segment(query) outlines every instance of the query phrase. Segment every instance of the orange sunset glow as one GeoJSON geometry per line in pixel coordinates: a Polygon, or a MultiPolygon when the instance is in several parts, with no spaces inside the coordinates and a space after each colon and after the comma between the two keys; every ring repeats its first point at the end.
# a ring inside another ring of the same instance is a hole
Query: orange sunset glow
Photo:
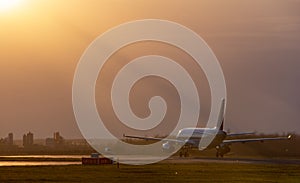
{"type": "MultiPolygon", "coordinates": [[[[117,0],[109,1],[34,1],[28,0],[10,1],[2,0],[0,4],[0,77],[1,82],[0,91],[1,101],[0,106],[1,112],[0,119],[1,123],[0,134],[3,136],[12,131],[19,140],[25,131],[33,131],[37,137],[44,137],[54,131],[61,131],[66,137],[71,138],[81,137],[73,115],[72,104],[72,82],[76,66],[83,52],[94,39],[109,29],[122,23],[134,20],[150,18],[164,19],[180,23],[194,31],[204,38],[218,58],[222,67],[226,81],[228,98],[225,128],[233,131],[254,130],[269,133],[300,132],[298,123],[299,99],[299,48],[300,13],[296,10],[300,2],[291,0],[287,1],[280,0],[275,3],[271,0],[259,1],[245,1],[241,2],[237,0],[223,1],[121,1],[117,0]]],[[[137,55],[158,53],[186,63],[190,58],[172,48],[165,45],[161,47],[149,44],[124,48],[111,59],[118,65],[118,59],[126,60],[137,55]]],[[[198,81],[205,84],[197,86],[203,91],[200,98],[203,102],[200,121],[205,121],[209,113],[210,101],[206,99],[209,94],[205,78],[200,77],[198,81]]],[[[101,92],[97,85],[96,92],[97,101],[101,101],[101,92]]],[[[146,108],[145,111],[135,111],[142,116],[147,114],[146,108]]],[[[133,107],[134,110],[140,110],[145,108],[133,107]]],[[[137,102],[137,106],[144,105],[137,102]]]]}
{"type": "Polygon", "coordinates": [[[262,182],[300,182],[300,0],[0,0],[0,182],[71,182],[262,182]]]}

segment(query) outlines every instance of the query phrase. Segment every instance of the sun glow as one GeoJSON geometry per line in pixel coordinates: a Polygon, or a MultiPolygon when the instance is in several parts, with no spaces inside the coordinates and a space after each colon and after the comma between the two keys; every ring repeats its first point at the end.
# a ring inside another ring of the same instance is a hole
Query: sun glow
{"type": "Polygon", "coordinates": [[[0,11],[7,11],[19,5],[21,1],[22,0],[0,0],[0,11]]]}

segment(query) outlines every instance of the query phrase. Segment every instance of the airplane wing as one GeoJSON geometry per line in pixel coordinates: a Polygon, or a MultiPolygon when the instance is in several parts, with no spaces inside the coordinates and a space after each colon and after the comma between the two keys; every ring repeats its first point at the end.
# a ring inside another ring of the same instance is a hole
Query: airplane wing
{"type": "Polygon", "coordinates": [[[127,135],[123,134],[123,137],[130,138],[140,139],[145,140],[160,141],[167,141],[179,143],[186,143],[186,141],[175,139],[159,138],[153,137],[149,137],[137,136],[127,135]]]}
{"type": "Polygon", "coordinates": [[[227,140],[223,140],[223,142],[221,143],[226,144],[239,143],[254,142],[259,141],[261,142],[273,140],[287,140],[291,139],[291,135],[286,136],[288,137],[278,137],[262,138],[242,139],[237,139],[227,140]]]}
{"type": "Polygon", "coordinates": [[[227,137],[231,137],[243,135],[252,135],[256,133],[254,132],[243,132],[241,133],[231,133],[227,134],[227,137]]]}

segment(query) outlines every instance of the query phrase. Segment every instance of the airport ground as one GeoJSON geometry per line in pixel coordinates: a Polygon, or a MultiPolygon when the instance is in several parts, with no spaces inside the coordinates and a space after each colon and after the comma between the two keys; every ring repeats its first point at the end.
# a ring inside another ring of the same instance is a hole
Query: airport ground
{"type": "Polygon", "coordinates": [[[121,164],[118,169],[117,165],[76,165],[54,166],[31,166],[9,167],[0,167],[0,182],[296,182],[300,182],[300,164],[265,163],[237,162],[238,161],[219,162],[206,160],[204,161],[193,161],[176,159],[155,164],[138,166],[121,164]]]}
{"type": "MultiPolygon", "coordinates": [[[[26,166],[0,166],[0,183],[5,182],[300,182],[300,158],[299,137],[289,141],[281,141],[262,143],[236,144],[232,146],[232,151],[222,159],[215,158],[215,150],[205,151],[201,152],[192,150],[190,158],[179,158],[177,154],[169,159],[155,164],[138,166],[121,164],[119,168],[115,165],[68,165],[26,166]]],[[[1,157],[0,161],[53,161],[53,159],[43,157],[34,159],[26,157],[1,157]]],[[[72,159],[56,158],[55,161],[60,161],[77,162],[81,160],[77,159],[72,159]]]]}

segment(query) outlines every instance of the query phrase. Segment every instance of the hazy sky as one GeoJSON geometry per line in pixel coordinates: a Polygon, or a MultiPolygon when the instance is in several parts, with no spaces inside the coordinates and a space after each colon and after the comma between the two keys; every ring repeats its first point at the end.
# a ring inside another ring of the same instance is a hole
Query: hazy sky
{"type": "MultiPolygon", "coordinates": [[[[60,131],[65,138],[76,138],[81,137],[80,132],[76,124],[72,108],[72,82],[75,69],[80,57],[89,44],[98,36],[110,28],[129,21],[148,18],[164,19],[174,21],[184,25],[198,33],[206,41],[220,61],[226,79],[228,100],[227,105],[225,129],[232,131],[253,131],[270,133],[295,132],[300,133],[300,71],[300,0],[229,0],[225,1],[217,0],[173,1],[153,1],[143,0],[139,1],[127,0],[88,1],[70,0],[63,1],[57,0],[39,1],[21,0],[19,4],[5,11],[0,11],[0,84],[0,138],[5,136],[12,131],[18,139],[26,132],[31,131],[39,138],[52,136],[54,131],[60,131]]],[[[126,53],[117,55],[113,60],[126,59],[138,51],[149,53],[137,46],[133,47],[126,53]]],[[[169,50],[165,47],[166,55],[182,61],[185,56],[169,50]]],[[[152,45],[146,45],[145,49],[153,48],[152,52],[164,54],[152,45]]],[[[203,106],[203,110],[206,114],[208,106],[203,106]]],[[[101,95],[101,90],[97,89],[97,95],[101,95]]],[[[169,96],[177,95],[173,92],[169,96]]]]}

